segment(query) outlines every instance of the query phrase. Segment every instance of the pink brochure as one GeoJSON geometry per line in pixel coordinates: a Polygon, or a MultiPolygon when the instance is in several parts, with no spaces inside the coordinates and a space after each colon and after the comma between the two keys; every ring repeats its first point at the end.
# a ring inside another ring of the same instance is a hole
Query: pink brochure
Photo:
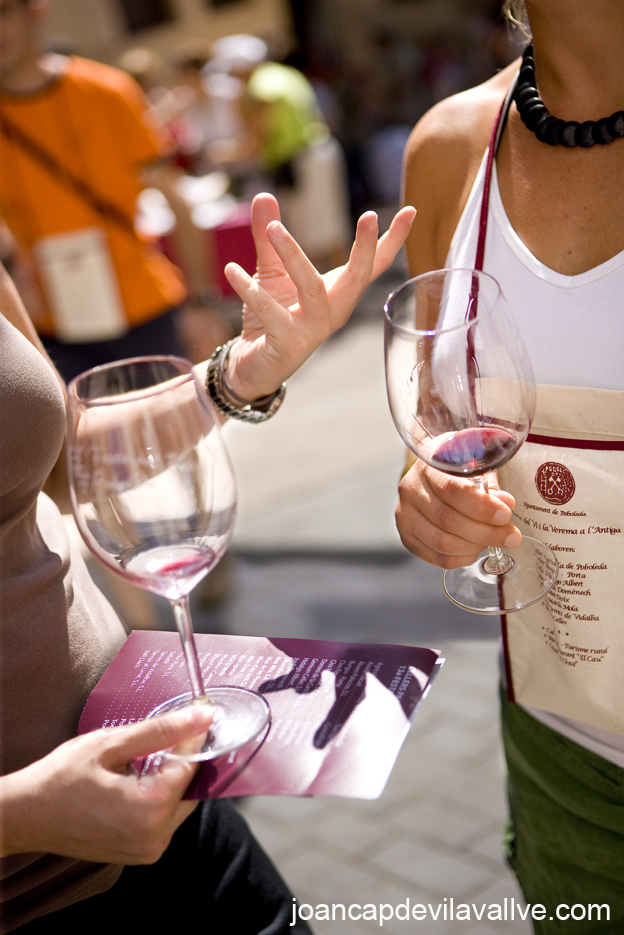
{"type": "MultiPolygon", "coordinates": [[[[368,799],[380,797],[416,710],[443,662],[437,650],[397,645],[347,643],[295,639],[195,634],[205,686],[237,685],[263,693],[271,708],[271,721],[267,732],[241,749],[201,765],[185,798],[211,798],[253,795],[324,795],[368,799]]],[[[79,732],[140,721],[161,702],[190,690],[178,633],[157,631],[133,631],[90,695],[80,722],[79,732]]]]}

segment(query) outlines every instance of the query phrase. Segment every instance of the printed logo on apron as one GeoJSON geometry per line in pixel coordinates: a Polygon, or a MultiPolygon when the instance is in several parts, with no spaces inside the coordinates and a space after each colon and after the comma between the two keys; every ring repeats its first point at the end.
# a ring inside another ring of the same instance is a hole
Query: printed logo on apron
{"type": "Polygon", "coordinates": [[[542,464],[538,469],[535,476],[535,485],[542,499],[549,503],[557,505],[563,505],[571,500],[574,495],[576,487],[573,474],[561,463],[549,461],[542,464]]]}

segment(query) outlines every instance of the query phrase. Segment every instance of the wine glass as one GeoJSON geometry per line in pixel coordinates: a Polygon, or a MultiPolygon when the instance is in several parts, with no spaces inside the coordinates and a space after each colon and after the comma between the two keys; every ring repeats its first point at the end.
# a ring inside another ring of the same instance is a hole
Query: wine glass
{"type": "Polygon", "coordinates": [[[197,741],[170,754],[195,761],[211,759],[239,748],[259,734],[269,721],[269,708],[263,696],[246,689],[227,686],[204,688],[190,617],[189,594],[193,588],[220,560],[232,535],[236,505],[236,483],[215,415],[189,361],[177,357],[157,356],[125,360],[94,368],[73,379],[68,386],[68,470],[72,509],[79,530],[92,553],[115,573],[142,588],[167,598],[171,603],[186,662],[191,690],[159,706],[149,717],[196,703],[216,705],[212,724],[199,749],[197,741]]]}
{"type": "MultiPolygon", "coordinates": [[[[390,295],[384,308],[386,384],[392,417],[404,442],[417,456],[436,469],[455,476],[470,478],[476,486],[487,491],[486,474],[509,461],[528,436],[535,408],[535,386],[531,363],[497,281],[486,273],[464,269],[442,269],[410,279],[390,295]]],[[[541,600],[556,583],[558,567],[556,556],[546,544],[525,536],[519,546],[509,550],[491,546],[471,565],[443,573],[444,590],[452,601],[466,610],[484,614],[511,613],[541,600]]]]}

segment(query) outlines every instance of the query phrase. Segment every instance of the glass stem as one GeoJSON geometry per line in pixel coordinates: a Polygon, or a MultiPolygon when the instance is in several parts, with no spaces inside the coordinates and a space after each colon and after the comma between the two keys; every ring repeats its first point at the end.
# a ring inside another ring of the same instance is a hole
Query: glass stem
{"type": "MultiPolygon", "coordinates": [[[[488,573],[496,575],[503,574],[509,571],[514,565],[513,559],[507,555],[498,547],[488,546],[489,554],[483,564],[483,569],[488,573]]],[[[487,475],[482,475],[470,478],[476,487],[488,493],[487,475]]]]}
{"type": "Polygon", "coordinates": [[[190,612],[189,597],[185,596],[177,600],[170,600],[177,628],[181,639],[192,691],[193,701],[197,701],[205,698],[205,693],[192,625],[190,612]]]}

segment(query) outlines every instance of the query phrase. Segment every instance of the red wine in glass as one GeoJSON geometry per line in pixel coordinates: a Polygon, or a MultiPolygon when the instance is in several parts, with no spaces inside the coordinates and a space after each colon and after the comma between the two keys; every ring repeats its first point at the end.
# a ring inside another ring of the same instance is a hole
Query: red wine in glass
{"type": "Polygon", "coordinates": [[[429,453],[427,460],[431,465],[449,473],[465,476],[477,476],[493,470],[507,461],[514,454],[520,443],[515,435],[505,430],[486,426],[464,429],[452,434],[448,439],[436,439],[436,444],[429,453]]]}

